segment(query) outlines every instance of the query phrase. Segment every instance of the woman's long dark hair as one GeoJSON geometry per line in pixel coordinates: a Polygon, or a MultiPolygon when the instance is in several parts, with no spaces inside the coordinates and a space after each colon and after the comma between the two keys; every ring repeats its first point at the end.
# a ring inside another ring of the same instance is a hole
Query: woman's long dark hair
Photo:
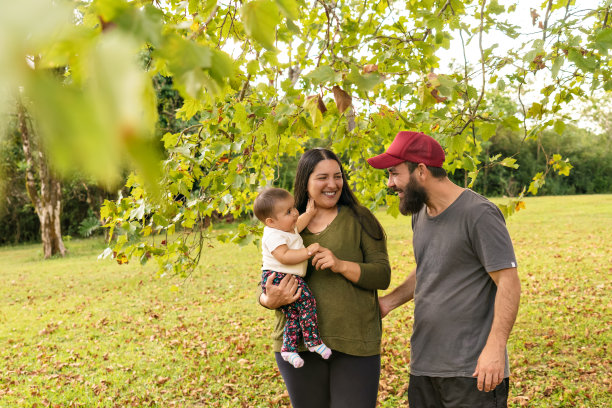
{"type": "Polygon", "coordinates": [[[323,160],[333,160],[337,162],[341,171],[343,182],[342,190],[338,201],[338,205],[343,205],[350,208],[366,232],[373,238],[379,240],[386,238],[382,227],[374,215],[366,208],[361,205],[349,186],[346,174],[342,164],[336,154],[329,150],[321,148],[315,148],[306,151],[301,157],[298,163],[294,185],[294,192],[295,204],[300,214],[305,212],[308,200],[308,182],[309,178],[317,164],[323,160]]]}

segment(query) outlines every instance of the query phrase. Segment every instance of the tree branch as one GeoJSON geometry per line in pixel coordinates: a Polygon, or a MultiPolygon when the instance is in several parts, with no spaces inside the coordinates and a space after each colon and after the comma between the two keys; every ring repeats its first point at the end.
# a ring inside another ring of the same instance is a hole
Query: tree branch
{"type": "Polygon", "coordinates": [[[523,122],[524,136],[522,142],[526,141],[527,136],[526,117],[526,110],[521,98],[521,94],[523,83],[520,83],[518,89],[518,99],[522,109],[523,115],[523,122]]]}
{"type": "Polygon", "coordinates": [[[486,85],[485,76],[485,62],[484,51],[482,45],[482,38],[484,27],[483,29],[484,21],[484,7],[486,3],[486,0],[483,0],[481,7],[481,16],[479,34],[479,48],[481,56],[482,78],[482,82],[481,93],[475,107],[472,112],[472,116],[473,118],[483,98],[485,90],[485,83],[486,85]]]}
{"type": "Polygon", "coordinates": [[[544,41],[546,40],[548,23],[549,18],[551,14],[552,2],[554,1],[550,0],[548,2],[548,4],[547,9],[545,13],[545,19],[543,25],[543,36],[542,40],[544,41]]]}
{"type": "MultiPolygon", "coordinates": [[[[480,95],[475,105],[469,107],[470,113],[468,119],[457,134],[462,134],[465,130],[476,118],[476,113],[484,95],[486,82],[485,73],[485,66],[484,51],[482,45],[482,36],[484,28],[484,7],[486,3],[486,0],[482,0],[479,33],[479,47],[481,56],[482,78],[482,83],[480,95]]],[[[462,36],[460,30],[460,36],[462,40],[465,69],[466,91],[466,101],[469,106],[468,83],[467,60],[465,53],[465,49],[462,36]]]]}
{"type": "Polygon", "coordinates": [[[219,8],[219,4],[217,3],[209,15],[207,19],[198,29],[198,30],[191,35],[191,39],[193,39],[197,37],[202,34],[202,33],[206,28],[207,26],[212,20],[215,16],[219,8]]]}

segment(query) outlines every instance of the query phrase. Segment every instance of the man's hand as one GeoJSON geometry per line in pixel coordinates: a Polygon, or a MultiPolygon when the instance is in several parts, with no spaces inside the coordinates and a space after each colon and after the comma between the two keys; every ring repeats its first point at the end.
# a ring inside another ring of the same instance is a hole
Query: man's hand
{"type": "Polygon", "coordinates": [[[379,305],[381,318],[384,318],[392,309],[391,305],[387,298],[383,296],[379,298],[379,305]]]}
{"type": "Polygon", "coordinates": [[[488,392],[496,388],[496,386],[502,382],[504,378],[505,358],[505,346],[492,346],[487,343],[480,355],[478,360],[476,369],[472,376],[477,378],[477,386],[480,391],[488,392]]]}
{"type": "Polygon", "coordinates": [[[265,285],[265,292],[260,295],[259,301],[262,306],[271,309],[276,309],[280,307],[295,302],[301,295],[302,289],[298,287],[298,282],[294,275],[290,274],[286,274],[286,276],[282,278],[278,285],[273,285],[272,283],[277,273],[273,272],[268,278],[265,285]]]}

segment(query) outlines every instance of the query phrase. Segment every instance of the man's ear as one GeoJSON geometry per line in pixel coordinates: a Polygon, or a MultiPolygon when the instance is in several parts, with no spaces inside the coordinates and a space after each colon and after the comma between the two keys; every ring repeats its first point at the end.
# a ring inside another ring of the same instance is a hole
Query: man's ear
{"type": "Polygon", "coordinates": [[[422,178],[426,176],[429,170],[428,170],[426,165],[423,163],[419,163],[416,170],[418,171],[418,176],[422,178]]]}

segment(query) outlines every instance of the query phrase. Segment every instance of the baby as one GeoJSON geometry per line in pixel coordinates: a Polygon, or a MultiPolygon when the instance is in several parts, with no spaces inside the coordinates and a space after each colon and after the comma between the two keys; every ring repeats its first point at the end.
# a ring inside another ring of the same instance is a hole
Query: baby
{"type": "Polygon", "coordinates": [[[275,273],[272,284],[277,285],[286,274],[292,274],[296,276],[299,286],[302,290],[300,298],[294,302],[280,308],[286,317],[286,322],[283,332],[283,344],[281,350],[281,357],[296,368],[302,367],[304,362],[298,353],[298,344],[301,334],[308,349],[321,355],[324,359],[328,359],[332,351],[322,341],[319,335],[315,299],[303,278],[306,274],[307,262],[309,257],[319,249],[319,244],[315,243],[306,248],[299,233],[307,226],[316,211],[313,201],[309,200],[305,214],[299,215],[293,196],[286,190],[279,188],[267,188],[259,194],[254,203],[254,212],[258,219],[265,224],[262,240],[262,253],[263,257],[262,274],[262,288],[265,294],[265,285],[271,274],[275,273]]]}

